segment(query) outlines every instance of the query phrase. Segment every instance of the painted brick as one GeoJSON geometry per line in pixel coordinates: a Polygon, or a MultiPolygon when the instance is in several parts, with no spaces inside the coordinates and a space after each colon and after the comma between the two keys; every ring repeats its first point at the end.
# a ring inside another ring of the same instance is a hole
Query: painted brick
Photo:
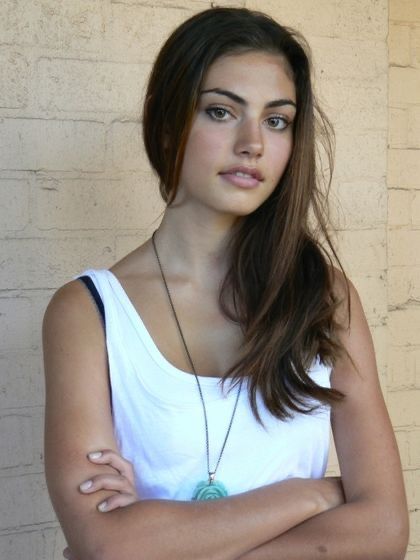
{"type": "MultiPolygon", "coordinates": [[[[415,228],[420,228],[420,190],[413,192],[413,201],[411,211],[411,218],[412,226],[415,228]]],[[[420,156],[420,152],[419,150],[419,154],[420,156]]]]}
{"type": "Polygon", "coordinates": [[[387,403],[391,418],[395,427],[403,427],[407,426],[420,425],[420,418],[418,414],[418,406],[420,395],[420,390],[408,390],[404,391],[393,391],[388,393],[387,403]]]}
{"type": "MultiPolygon", "coordinates": [[[[156,6],[157,2],[160,6],[167,7],[176,8],[180,10],[191,9],[196,9],[203,10],[211,7],[210,4],[214,3],[209,0],[184,0],[181,2],[176,2],[174,7],[174,0],[161,0],[158,2],[155,0],[110,0],[110,4],[122,4],[130,6],[132,5],[145,7],[150,6],[156,6]]],[[[243,5],[243,0],[241,1],[242,5],[243,5]]]]}
{"type": "Polygon", "coordinates": [[[411,65],[417,68],[420,68],[420,20],[415,26],[411,25],[411,65]]]}
{"type": "MultiPolygon", "coordinates": [[[[21,292],[7,291],[4,297],[0,291],[0,354],[2,358],[1,365],[5,359],[5,366],[9,363],[7,357],[14,354],[20,354],[24,356],[32,356],[41,352],[41,324],[43,313],[50,298],[44,300],[35,289],[21,292]]],[[[13,373],[13,369],[7,373],[1,371],[2,380],[0,386],[2,391],[7,390],[10,385],[9,378],[13,373]]],[[[26,397],[28,406],[35,404],[30,399],[29,393],[26,397]]],[[[29,379],[26,379],[26,391],[30,386],[29,379]]],[[[30,370],[23,375],[30,376],[30,370]]],[[[6,403],[6,408],[14,405],[6,403]]],[[[17,406],[25,406],[19,402],[17,406]]],[[[15,366],[12,361],[12,368],[15,366]]],[[[15,380],[18,385],[19,380],[15,380]]],[[[2,400],[6,397],[2,395],[2,400]]]]}
{"type": "Polygon", "coordinates": [[[6,354],[4,353],[0,354],[0,411],[9,408],[39,406],[43,405],[45,397],[44,394],[44,386],[42,356],[36,353],[20,352],[6,354]]]}
{"type": "Polygon", "coordinates": [[[388,304],[391,308],[404,305],[407,303],[410,297],[410,281],[409,274],[411,270],[409,267],[396,267],[394,266],[389,268],[387,275],[388,283],[388,304]]]}
{"type": "Polygon", "coordinates": [[[38,63],[39,76],[39,92],[40,106],[43,110],[80,113],[89,112],[123,113],[134,114],[139,113],[139,101],[140,93],[143,89],[150,69],[149,65],[129,64],[83,60],[71,60],[42,58],[38,63]]]}
{"type": "Polygon", "coordinates": [[[415,381],[416,351],[409,348],[402,348],[399,346],[390,346],[388,353],[388,387],[392,390],[396,389],[411,388],[415,387],[415,381]]]}
{"type": "MultiPolygon", "coordinates": [[[[353,0],[349,1],[336,3],[337,11],[336,25],[334,31],[338,36],[352,38],[357,37],[361,39],[369,39],[376,38],[386,40],[386,32],[388,25],[388,8],[386,3],[373,0],[353,0]]],[[[299,14],[300,10],[296,10],[296,5],[294,5],[295,14],[299,14]]],[[[333,3],[330,2],[328,8],[330,11],[333,3]]],[[[319,19],[323,18],[318,15],[319,19]]]]}
{"type": "Polygon", "coordinates": [[[362,180],[364,181],[373,179],[377,181],[382,180],[386,165],[387,141],[382,132],[377,131],[373,131],[362,134],[347,134],[339,130],[336,135],[337,141],[336,152],[335,175],[337,179],[348,181],[362,180]]]}
{"type": "Polygon", "coordinates": [[[102,171],[104,166],[105,148],[105,128],[102,123],[85,121],[35,119],[18,118],[0,119],[0,169],[13,170],[63,170],[102,171]]]}
{"type": "Polygon", "coordinates": [[[385,225],[387,218],[387,191],[385,181],[365,181],[362,180],[353,182],[339,181],[334,190],[334,194],[331,198],[331,207],[334,223],[337,224],[338,229],[368,229],[377,228],[385,225]]]}
{"type": "Polygon", "coordinates": [[[391,107],[403,107],[409,104],[420,104],[420,69],[413,68],[391,67],[389,70],[389,102],[391,107]]]}
{"type": "Polygon", "coordinates": [[[410,45],[410,27],[406,25],[390,24],[389,29],[388,41],[389,51],[389,59],[390,65],[401,66],[409,66],[411,58],[410,45]]]}
{"type": "Polygon", "coordinates": [[[0,20],[2,24],[2,42],[11,44],[34,45],[56,49],[61,49],[66,53],[69,49],[82,50],[101,50],[102,43],[104,19],[101,7],[102,0],[90,0],[86,2],[59,0],[44,0],[40,2],[32,0],[3,0],[0,4],[0,20]]]}
{"type": "Polygon", "coordinates": [[[420,5],[418,0],[389,0],[389,16],[390,20],[395,21],[404,21],[412,23],[416,21],[420,22],[420,5]]]}
{"type": "Polygon", "coordinates": [[[407,551],[405,556],[405,560],[420,560],[420,548],[417,550],[409,550],[407,551]]]}
{"type": "Polygon", "coordinates": [[[396,439],[403,468],[409,467],[409,449],[408,436],[409,432],[405,431],[395,430],[395,435],[396,439]]]}
{"type": "Polygon", "coordinates": [[[244,7],[246,4],[246,0],[227,0],[226,2],[222,1],[200,0],[184,0],[181,2],[175,2],[172,0],[161,0],[158,2],[155,0],[111,0],[110,4],[123,4],[131,6],[131,5],[147,7],[149,6],[153,7],[158,4],[161,7],[171,8],[184,11],[187,10],[203,10],[207,8],[219,6],[234,7],[244,7]]]}
{"type": "Polygon", "coordinates": [[[394,227],[409,226],[411,223],[411,218],[413,193],[410,191],[398,189],[388,189],[388,224],[390,228],[394,227]]]}
{"type": "Polygon", "coordinates": [[[142,138],[141,125],[137,122],[114,122],[111,127],[110,134],[110,138],[112,146],[112,160],[114,168],[124,171],[147,171],[152,169],[146,154],[142,138]]]}
{"type": "Polygon", "coordinates": [[[388,184],[390,188],[420,188],[420,150],[399,150],[393,149],[388,151],[388,184]]]}
{"type": "Polygon", "coordinates": [[[409,266],[420,267],[420,252],[417,247],[420,247],[420,231],[412,230],[394,230],[389,232],[388,239],[388,258],[390,266],[409,266]]]}
{"type": "Polygon", "coordinates": [[[45,538],[43,532],[39,530],[33,531],[26,531],[24,532],[13,532],[0,535],[0,558],[7,560],[48,560],[52,557],[46,555],[45,538]]]}
{"type": "Polygon", "coordinates": [[[407,498],[410,504],[420,506],[420,469],[405,471],[404,476],[407,498]]]}
{"type": "Polygon", "coordinates": [[[291,0],[283,0],[279,2],[275,0],[247,0],[246,4],[247,8],[265,11],[282,23],[300,30],[306,35],[321,36],[331,36],[347,38],[357,37],[371,39],[372,37],[385,38],[384,30],[387,25],[387,12],[385,4],[379,4],[371,0],[353,0],[338,4],[329,0],[320,0],[315,3],[310,0],[300,0],[298,6],[291,0]]]}
{"type": "Polygon", "coordinates": [[[39,182],[36,203],[36,221],[40,229],[79,230],[110,229],[110,228],[135,229],[150,222],[164,207],[156,184],[150,186],[152,179],[148,174],[127,175],[124,181],[107,179],[103,180],[43,180],[39,182]]]}
{"type": "Polygon", "coordinates": [[[360,133],[367,130],[386,130],[388,125],[387,94],[387,83],[383,80],[372,88],[369,82],[363,85],[350,82],[346,79],[330,79],[319,81],[315,84],[322,106],[333,124],[336,130],[360,133]]]}
{"type": "Polygon", "coordinates": [[[30,186],[29,182],[25,180],[16,180],[10,179],[8,180],[0,180],[0,198],[1,202],[0,211],[0,227],[2,232],[6,232],[23,230],[29,221],[29,208],[30,186]]]}
{"type": "Polygon", "coordinates": [[[324,37],[313,37],[310,41],[314,56],[315,79],[329,80],[334,79],[341,79],[354,82],[361,82],[364,86],[368,81],[371,86],[385,83],[388,70],[388,56],[386,46],[382,41],[365,41],[324,37]],[[334,56],[330,55],[333,51],[334,56]]]}
{"type": "Polygon", "coordinates": [[[419,344],[420,322],[420,308],[414,307],[409,307],[405,309],[398,309],[390,311],[388,321],[390,338],[395,346],[403,346],[410,345],[415,346],[419,344]]]}
{"type": "Polygon", "coordinates": [[[361,276],[353,275],[352,280],[359,293],[367,319],[371,326],[383,324],[387,315],[387,306],[386,302],[387,290],[386,276],[385,273],[381,274],[376,273],[376,274],[369,275],[365,274],[361,276]]]}
{"type": "Polygon", "coordinates": [[[376,230],[346,230],[338,232],[338,238],[339,256],[343,259],[343,263],[348,270],[351,276],[372,272],[377,275],[378,271],[387,269],[386,254],[386,247],[383,230],[378,229],[376,230]]]}
{"type": "Polygon", "coordinates": [[[0,278],[0,289],[6,289],[12,287],[16,289],[53,288],[57,287],[68,281],[80,271],[92,267],[108,267],[114,259],[113,242],[112,236],[107,237],[103,236],[99,238],[51,239],[16,239],[6,240],[2,242],[3,257],[7,264],[7,273],[0,278]]]}
{"type": "MultiPolygon", "coordinates": [[[[177,9],[172,6],[166,7],[159,5],[155,2],[153,6],[149,6],[117,3],[112,4],[112,13],[109,30],[109,40],[115,47],[115,55],[127,57],[132,61],[152,62],[156,57],[159,50],[172,31],[195,12],[182,3],[183,9],[177,9]]],[[[203,5],[195,8],[201,9],[203,5]]]]}
{"type": "MultiPolygon", "coordinates": [[[[416,467],[420,467],[420,430],[414,430],[409,432],[409,448],[410,462],[410,466],[416,467]]],[[[420,425],[420,409],[417,412],[417,424],[420,425]]]]}
{"type": "Polygon", "coordinates": [[[0,509],[0,530],[12,529],[22,525],[32,525],[44,522],[51,522],[55,520],[55,515],[49,500],[45,481],[43,473],[16,476],[0,477],[0,487],[2,498],[2,506],[0,509]]]}
{"type": "Polygon", "coordinates": [[[28,102],[28,87],[30,67],[28,61],[21,53],[2,47],[0,50],[0,108],[23,108],[27,106],[28,102]]]}
{"type": "Polygon", "coordinates": [[[291,0],[285,0],[280,3],[278,0],[264,0],[263,4],[260,0],[246,0],[246,7],[249,9],[262,10],[269,14],[283,24],[293,27],[302,32],[305,36],[309,34],[316,36],[329,36],[333,34],[337,20],[337,7],[327,0],[319,0],[317,7],[311,0],[301,0],[298,11],[295,3],[291,0]],[[321,12],[324,17],[318,17],[321,12]]]}
{"type": "Polygon", "coordinates": [[[148,231],[144,230],[138,232],[134,235],[121,235],[117,236],[116,241],[116,255],[117,261],[121,259],[129,253],[141,245],[150,237],[154,230],[158,227],[160,220],[148,231]]]}
{"type": "Polygon", "coordinates": [[[420,545],[420,508],[410,508],[410,541],[409,539],[410,544],[416,546],[420,545]]]}
{"type": "Polygon", "coordinates": [[[43,429],[43,417],[42,410],[25,409],[23,412],[5,412],[0,415],[0,438],[2,442],[2,452],[0,455],[0,469],[22,466],[32,465],[36,465],[39,470],[43,468],[40,461],[42,454],[42,440],[41,436],[43,429]]]}
{"type": "Polygon", "coordinates": [[[414,362],[415,373],[416,377],[415,381],[416,383],[416,387],[420,388],[420,348],[413,350],[414,362]]]}
{"type": "Polygon", "coordinates": [[[392,148],[407,148],[408,143],[409,118],[407,109],[395,109],[389,108],[389,131],[388,135],[389,141],[389,146],[392,148]]]}
{"type": "Polygon", "coordinates": [[[0,297],[0,351],[14,351],[31,349],[35,343],[32,324],[33,318],[33,307],[32,302],[29,298],[19,297],[0,297]]]}
{"type": "Polygon", "coordinates": [[[410,148],[420,149],[420,107],[413,106],[408,108],[408,113],[407,136],[407,143],[410,148]]]}

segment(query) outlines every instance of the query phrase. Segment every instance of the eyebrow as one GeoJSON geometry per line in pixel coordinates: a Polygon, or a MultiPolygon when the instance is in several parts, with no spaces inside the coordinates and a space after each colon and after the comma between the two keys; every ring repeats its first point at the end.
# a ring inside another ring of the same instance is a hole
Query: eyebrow
{"type": "MultiPolygon", "coordinates": [[[[200,95],[208,93],[214,93],[225,96],[231,99],[235,102],[241,105],[246,106],[248,105],[247,101],[241,97],[231,91],[218,88],[213,88],[211,89],[200,91],[200,95]]],[[[290,99],[286,98],[281,98],[268,102],[265,106],[265,108],[270,108],[283,106],[287,105],[291,105],[296,108],[296,103],[290,99]]]]}

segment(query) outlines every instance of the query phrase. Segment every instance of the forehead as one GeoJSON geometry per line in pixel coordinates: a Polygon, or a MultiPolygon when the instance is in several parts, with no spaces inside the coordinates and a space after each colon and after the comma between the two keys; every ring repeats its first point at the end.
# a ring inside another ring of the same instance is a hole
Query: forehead
{"type": "Polygon", "coordinates": [[[276,98],[281,94],[295,100],[296,95],[294,82],[292,76],[292,71],[286,59],[282,55],[256,51],[224,55],[215,60],[209,68],[203,82],[203,90],[216,87],[230,90],[236,93],[246,95],[246,92],[276,98]]]}

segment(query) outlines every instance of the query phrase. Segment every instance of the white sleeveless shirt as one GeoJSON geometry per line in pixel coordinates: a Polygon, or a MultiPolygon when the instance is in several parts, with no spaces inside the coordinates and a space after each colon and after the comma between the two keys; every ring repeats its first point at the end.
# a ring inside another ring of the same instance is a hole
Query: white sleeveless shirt
{"type": "MultiPolygon", "coordinates": [[[[167,361],[154,342],[140,317],[117,278],[109,270],[87,270],[83,274],[91,277],[104,303],[106,322],[106,337],[115,435],[122,455],[133,464],[139,496],[144,499],[161,499],[190,500],[198,482],[207,479],[206,441],[203,411],[196,380],[193,374],[180,370],[167,361]]],[[[288,478],[320,478],[324,476],[328,457],[330,422],[330,408],[324,405],[309,415],[296,413],[292,419],[281,421],[271,415],[258,394],[257,404],[265,429],[256,421],[250,408],[246,379],[243,383],[231,431],[215,477],[226,486],[230,496],[288,478]]],[[[221,389],[220,378],[199,377],[207,412],[211,470],[216,465],[231,417],[239,386],[228,392],[229,382],[221,389]]],[[[329,388],[331,368],[316,361],[308,373],[317,384],[329,388]]]]}

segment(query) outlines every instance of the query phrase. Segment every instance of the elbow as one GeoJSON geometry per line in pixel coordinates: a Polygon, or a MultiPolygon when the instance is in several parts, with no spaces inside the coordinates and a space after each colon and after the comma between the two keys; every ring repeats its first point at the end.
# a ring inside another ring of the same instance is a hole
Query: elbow
{"type": "Polygon", "coordinates": [[[408,521],[399,528],[399,530],[395,531],[394,538],[394,543],[395,549],[394,553],[393,560],[404,560],[406,556],[407,549],[409,540],[409,525],[408,521]]]}
{"type": "Polygon", "coordinates": [[[381,531],[382,536],[387,544],[386,556],[382,556],[381,559],[392,560],[403,560],[405,559],[409,538],[409,522],[407,513],[404,513],[396,517],[384,524],[381,531]]]}

